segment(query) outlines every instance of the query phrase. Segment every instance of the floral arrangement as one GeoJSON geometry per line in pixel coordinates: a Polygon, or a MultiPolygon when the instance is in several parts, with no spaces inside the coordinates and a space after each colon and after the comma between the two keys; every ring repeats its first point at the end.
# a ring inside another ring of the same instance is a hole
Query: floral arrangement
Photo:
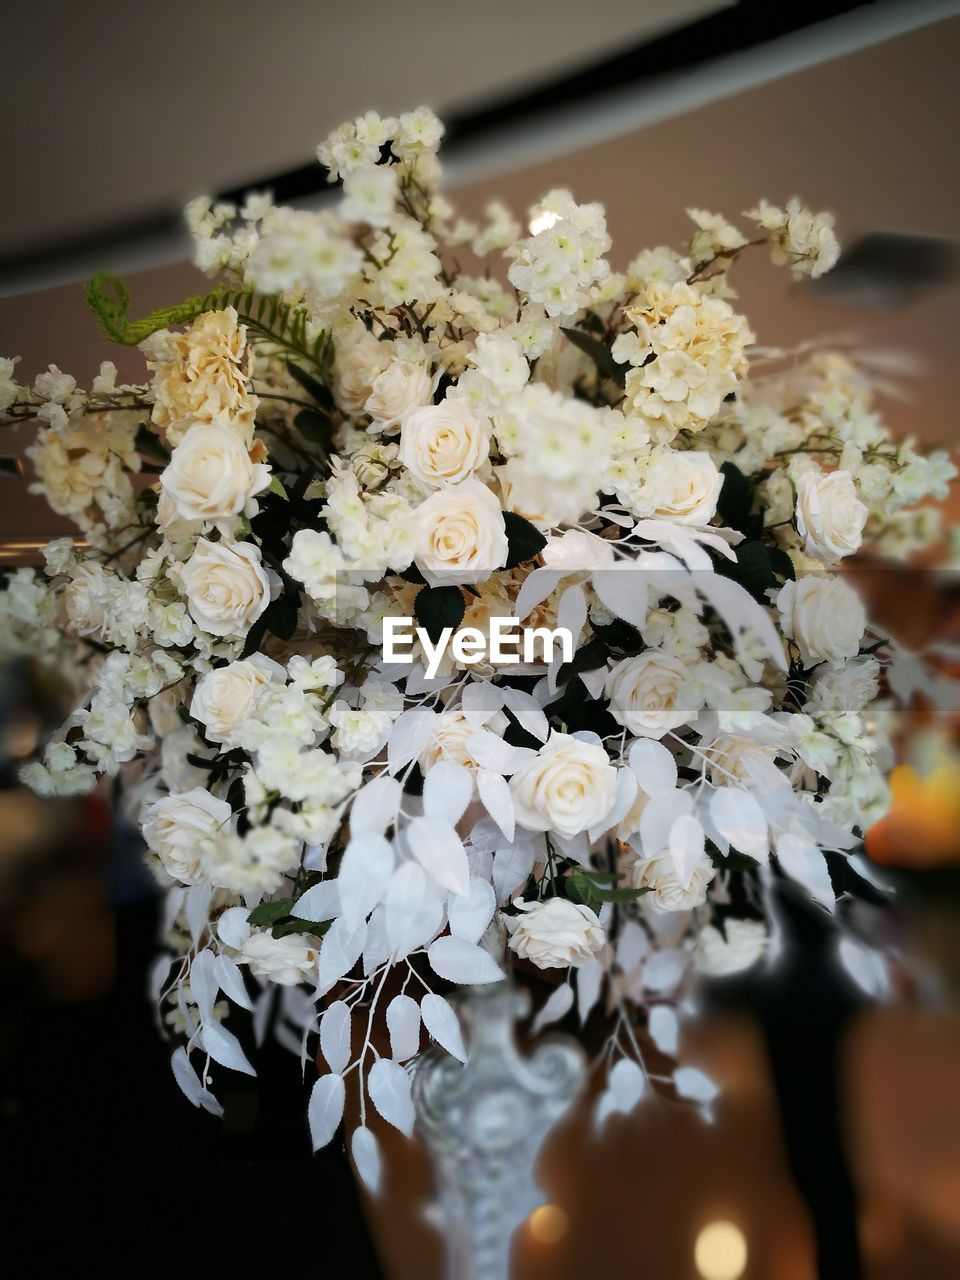
{"type": "MultiPolygon", "coordinates": [[[[276,207],[266,194],[237,207],[198,199],[186,209],[200,268],[220,280],[208,294],[134,322],[120,281],[96,277],[87,298],[109,339],[141,350],[148,371],[139,385],[120,385],[109,361],[87,392],[57,366],[21,387],[13,360],[0,360],[0,415],[7,424],[38,419],[34,487],[84,535],[46,547],[46,576],[19,569],[2,598],[7,650],[52,654],[65,644],[82,675],[78,709],[22,777],[42,795],[80,794],[104,774],[120,780],[168,898],[165,944],[152,992],[176,1045],[172,1071],[190,1101],[218,1115],[212,1067],[255,1071],[233,1029],[239,1007],[307,1059],[320,1047],[308,1118],[316,1147],[330,1141],[342,1119],[347,1075],[359,1077],[361,1123],[350,1144],[360,1175],[375,1188],[380,1164],[368,1107],[407,1134],[414,1123],[407,1065],[429,1038],[465,1057],[450,986],[498,981],[508,963],[535,966],[555,983],[535,1022],[606,1017],[599,1118],[631,1108],[651,1085],[644,1045],[670,1060],[696,974],[731,974],[771,955],[767,886],[786,876],[828,911],[855,880],[860,835],[887,805],[889,704],[880,697],[887,651],[837,565],[862,545],[899,556],[937,538],[936,511],[919,500],[943,496],[954,469],[945,455],[891,440],[876,411],[869,377],[846,357],[814,348],[784,353],[758,347],[729,279],[738,257],[762,245],[797,276],[822,274],[839,254],[830,216],[762,203],[747,214],[750,237],[719,216],[691,210],[695,231],[685,249],[649,248],[615,272],[603,208],[554,189],[532,211],[529,232],[498,202],[480,226],[459,218],[439,190],[441,123],[425,108],[395,119],[370,114],[337,130],[317,149],[340,198],[318,212],[276,207]],[[505,618],[573,634],[575,655],[507,666],[445,654],[431,678],[420,639],[407,665],[383,660],[384,619],[413,617],[429,640],[505,618]],[[373,1043],[381,1019],[391,1056],[373,1043]]],[[[708,1110],[716,1088],[697,1068],[679,1065],[654,1077],[657,1088],[708,1110]]]]}

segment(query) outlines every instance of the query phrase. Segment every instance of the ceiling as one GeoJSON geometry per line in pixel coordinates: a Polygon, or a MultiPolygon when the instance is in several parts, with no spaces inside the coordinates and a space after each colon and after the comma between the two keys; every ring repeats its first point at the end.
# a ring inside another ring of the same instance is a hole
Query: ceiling
{"type": "MultiPolygon", "coordinates": [[[[694,204],[735,216],[763,196],[779,202],[796,193],[812,206],[834,209],[842,242],[876,229],[932,234],[960,242],[960,176],[952,154],[955,124],[960,115],[960,17],[948,19],[756,86],[621,136],[518,171],[459,185],[454,198],[466,214],[476,213],[495,192],[520,211],[551,186],[568,185],[579,199],[601,200],[607,208],[616,265],[623,265],[641,246],[681,242],[690,230],[683,211],[694,204]]],[[[960,283],[939,284],[907,307],[872,312],[828,305],[790,284],[788,272],[771,267],[762,251],[737,268],[743,304],[761,343],[786,345],[824,334],[851,338],[857,347],[881,354],[881,362],[901,384],[905,399],[888,401],[884,410],[897,431],[927,440],[960,443],[956,411],[956,336],[960,329],[960,283]],[[906,355],[922,367],[921,375],[903,379],[897,372],[906,355]]],[[[31,377],[52,359],[84,381],[108,355],[132,380],[143,376],[138,353],[105,348],[84,308],[78,284],[0,300],[0,353],[23,355],[22,372],[31,377]]],[[[40,500],[26,496],[22,482],[0,479],[0,537],[45,535],[62,529],[40,500]]],[[[198,277],[188,265],[135,274],[130,280],[135,312],[142,312],[197,291],[198,277]]],[[[152,160],[161,111],[142,142],[142,164],[153,164],[157,191],[171,153],[168,138],[162,141],[163,164],[152,160]]],[[[347,106],[328,107],[323,127],[370,101],[368,85],[353,85],[347,106]]],[[[226,179],[225,159],[214,145],[208,161],[226,179]]],[[[126,176],[126,162],[109,164],[113,181],[126,176]]],[[[246,122],[224,132],[232,143],[246,122]]],[[[627,6],[609,6],[626,20],[627,6]]],[[[195,142],[199,176],[202,146],[195,142]]],[[[309,120],[310,140],[319,133],[309,120]]],[[[282,162],[276,149],[271,164],[282,162]]]]}
{"type": "Polygon", "coordinates": [[[72,0],[34,0],[8,8],[3,20],[3,46],[25,56],[4,59],[5,110],[13,103],[14,127],[4,131],[4,170],[21,178],[5,184],[0,213],[0,256],[180,207],[189,197],[236,186],[310,161],[319,140],[340,122],[373,108],[392,114],[426,103],[442,112],[484,104],[727,6],[720,0],[604,0],[600,8],[579,0],[520,3],[515,0],[485,0],[480,4],[434,0],[392,5],[384,0],[215,0],[164,0],[163,6],[131,5],[128,0],[97,0],[92,8],[72,0]]]}

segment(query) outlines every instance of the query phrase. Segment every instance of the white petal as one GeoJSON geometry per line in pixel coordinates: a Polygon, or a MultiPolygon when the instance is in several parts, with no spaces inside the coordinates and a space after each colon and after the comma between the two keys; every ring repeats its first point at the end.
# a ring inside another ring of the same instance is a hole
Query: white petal
{"type": "Polygon", "coordinates": [[[362,953],[367,929],[364,924],[352,931],[341,916],[331,924],[321,943],[318,970],[318,989],[321,994],[327,991],[353,968],[362,953]]]}
{"type": "Polygon", "coordinates": [[[224,954],[219,954],[216,961],[216,969],[219,986],[229,999],[242,1008],[252,1011],[254,1007],[248,993],[240,970],[234,961],[224,954]]]}
{"type": "Polygon", "coordinates": [[[373,1133],[364,1126],[360,1126],[353,1133],[351,1141],[351,1152],[357,1172],[363,1183],[372,1194],[376,1195],[379,1191],[381,1174],[381,1161],[378,1143],[373,1133]]]}
{"type": "Polygon", "coordinates": [[[473,780],[470,771],[455,761],[441,760],[432,766],[426,775],[423,788],[423,802],[424,812],[428,817],[440,819],[453,826],[459,821],[471,799],[473,791],[473,780]]]}
{"type": "Polygon", "coordinates": [[[403,1062],[419,1053],[421,1011],[416,1001],[403,993],[393,998],[387,1008],[386,1019],[390,1040],[392,1057],[395,1061],[403,1062]]]}
{"type": "Polygon", "coordinates": [[[703,861],[705,856],[705,844],[703,828],[697,818],[690,814],[682,814],[671,824],[668,846],[677,879],[683,889],[689,888],[694,872],[703,861]]]}
{"type": "Polygon", "coordinates": [[[343,1116],[345,1096],[344,1080],[338,1074],[326,1074],[320,1076],[313,1086],[308,1107],[308,1119],[314,1152],[329,1143],[333,1137],[343,1116]]]}
{"type": "Polygon", "coordinates": [[[365,834],[350,840],[344,853],[337,879],[340,895],[342,917],[350,930],[358,929],[385,894],[395,866],[394,851],[389,841],[381,835],[365,834]]]}
{"type": "Polygon", "coordinates": [[[481,767],[477,771],[477,789],[481,801],[507,841],[512,841],[515,833],[515,813],[513,799],[509,785],[500,773],[481,767]]]}
{"type": "Polygon", "coordinates": [[[315,922],[323,922],[333,919],[341,913],[340,891],[337,880],[332,879],[319,882],[310,888],[295,902],[292,913],[296,918],[315,922]]]}
{"type": "Polygon", "coordinates": [[[428,949],[428,959],[435,972],[448,981],[477,985],[501,980],[505,975],[489,954],[481,947],[451,935],[446,935],[434,940],[428,949]]]}
{"type": "Polygon", "coordinates": [[[218,936],[224,944],[233,948],[238,951],[250,935],[250,926],[248,922],[249,910],[244,907],[232,907],[223,912],[217,921],[216,927],[218,936]]]}
{"type": "Polygon", "coordinates": [[[350,811],[350,834],[354,837],[364,834],[382,835],[394,820],[400,801],[402,790],[400,783],[394,778],[382,774],[368,783],[357,793],[350,811]]]}
{"type": "Polygon", "coordinates": [[[493,863],[493,876],[498,902],[502,904],[518,889],[525,883],[533,868],[535,855],[533,844],[526,840],[519,840],[496,850],[493,863]]]}
{"type": "Polygon", "coordinates": [[[684,975],[689,961],[688,953],[679,949],[668,949],[654,952],[645,962],[643,974],[643,982],[646,989],[654,991],[664,991],[676,986],[684,975]]]}
{"type": "Polygon", "coordinates": [[[382,1057],[372,1066],[367,1079],[367,1089],[371,1100],[382,1117],[406,1136],[412,1137],[415,1117],[411,1093],[410,1079],[406,1071],[398,1062],[382,1057]]]}
{"type": "Polygon", "coordinates": [[[203,1047],[213,1060],[221,1065],[255,1077],[256,1072],[244,1054],[239,1042],[236,1037],[217,1022],[206,1023],[201,1032],[203,1047]]]}
{"type": "Polygon", "coordinates": [[[604,975],[603,965],[594,958],[578,968],[576,974],[578,1015],[582,1026],[585,1022],[598,999],[604,975]]]}
{"type": "Polygon", "coordinates": [[[661,1004],[653,1007],[649,1013],[648,1022],[649,1033],[656,1047],[665,1054],[673,1056],[677,1053],[679,1025],[675,1011],[670,1006],[661,1004]]]}
{"type": "Polygon", "coordinates": [[[193,1000],[197,1006],[201,1022],[207,1023],[213,1021],[213,1008],[219,989],[219,984],[215,953],[211,949],[205,948],[196,954],[190,966],[190,987],[193,1000]]]}
{"type": "Polygon", "coordinates": [[[437,883],[447,889],[459,894],[467,893],[469,886],[469,865],[462,842],[454,829],[448,822],[432,817],[416,817],[406,830],[407,840],[416,860],[437,883]]]}
{"type": "Polygon", "coordinates": [[[617,569],[595,571],[592,576],[592,584],[601,602],[616,616],[638,628],[642,628],[646,620],[647,610],[647,588],[642,571],[625,566],[617,569]]]}
{"type": "Polygon", "coordinates": [[[813,899],[833,911],[835,906],[835,897],[826,862],[820,849],[806,836],[787,833],[778,838],[776,845],[777,858],[783,871],[805,889],[813,899]]]}
{"type": "Polygon", "coordinates": [[[673,1078],[678,1094],[682,1097],[704,1103],[709,1103],[715,1098],[718,1092],[717,1086],[700,1070],[690,1067],[683,1067],[674,1072],[673,1078]]]}
{"type": "Polygon", "coordinates": [[[646,806],[640,820],[639,833],[645,855],[649,857],[656,857],[669,847],[670,830],[678,817],[693,812],[693,800],[689,792],[676,790],[654,795],[646,806]]]}
{"type": "Polygon", "coordinates": [[[537,700],[527,693],[509,686],[504,686],[502,690],[504,704],[517,720],[522,728],[540,741],[545,742],[549,734],[549,726],[546,716],[537,700]]]}
{"type": "Polygon", "coordinates": [[[491,883],[474,876],[470,876],[468,894],[453,897],[448,904],[448,914],[451,932],[471,943],[478,942],[492,919],[496,906],[496,897],[491,883]]]}
{"type": "Polygon", "coordinates": [[[644,1074],[639,1065],[631,1059],[621,1058],[610,1071],[608,1087],[617,1104],[618,1109],[624,1112],[630,1112],[642,1098],[646,1090],[646,1082],[644,1074]]]}
{"type": "Polygon", "coordinates": [[[741,788],[721,786],[713,794],[710,801],[710,814],[716,828],[732,846],[741,852],[762,862],[768,861],[769,853],[768,823],[762,808],[753,795],[741,788]]]}
{"type": "Polygon", "coordinates": [[[434,994],[426,994],[421,1001],[421,1016],[428,1033],[450,1054],[462,1062],[467,1062],[467,1055],[458,1018],[452,1007],[444,997],[434,994]]]}
{"type": "Polygon", "coordinates": [[[321,1016],[320,1023],[320,1049],[331,1071],[338,1074],[343,1072],[350,1062],[351,1042],[351,1022],[349,1006],[343,1001],[339,1000],[330,1004],[321,1016]]]}
{"type": "Polygon", "coordinates": [[[574,992],[571,985],[564,983],[552,992],[534,1019],[532,1026],[532,1031],[535,1035],[546,1026],[562,1019],[572,1007],[574,1002],[574,992]]]}
{"type": "Polygon", "coordinates": [[[461,699],[461,708],[466,719],[471,728],[478,728],[489,720],[503,706],[504,692],[500,687],[488,681],[474,680],[465,686],[461,699]]]}
{"type": "Polygon", "coordinates": [[[628,759],[630,767],[644,791],[651,796],[664,792],[672,792],[677,786],[677,765],[673,755],[662,743],[650,738],[638,738],[631,746],[628,759]]]}
{"type": "Polygon", "coordinates": [[[391,775],[395,774],[419,756],[426,746],[434,727],[436,715],[429,707],[413,707],[403,712],[396,720],[391,731],[387,749],[388,755],[388,770],[391,775]]]}

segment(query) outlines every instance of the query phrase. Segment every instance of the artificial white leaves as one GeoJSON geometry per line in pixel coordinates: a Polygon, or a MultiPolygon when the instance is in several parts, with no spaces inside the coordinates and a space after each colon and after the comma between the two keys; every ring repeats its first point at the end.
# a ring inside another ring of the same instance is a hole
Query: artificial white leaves
{"type": "Polygon", "coordinates": [[[343,1116],[345,1097],[345,1088],[343,1078],[338,1074],[330,1073],[319,1076],[312,1089],[308,1109],[308,1119],[313,1149],[317,1150],[329,1143],[333,1137],[343,1116]]]}
{"type": "Polygon", "coordinates": [[[501,980],[505,975],[489,954],[483,948],[460,937],[446,935],[438,938],[430,945],[427,952],[429,961],[435,972],[444,979],[458,983],[483,984],[501,980]]]}
{"type": "Polygon", "coordinates": [[[371,1068],[367,1077],[367,1089],[372,1102],[381,1116],[406,1136],[412,1136],[415,1118],[411,1092],[410,1078],[405,1070],[399,1063],[387,1058],[380,1058],[371,1068]]]}
{"type": "Polygon", "coordinates": [[[420,1007],[423,1023],[430,1035],[448,1052],[462,1062],[466,1062],[467,1057],[459,1022],[453,1009],[444,997],[432,993],[424,996],[420,1007]]]}

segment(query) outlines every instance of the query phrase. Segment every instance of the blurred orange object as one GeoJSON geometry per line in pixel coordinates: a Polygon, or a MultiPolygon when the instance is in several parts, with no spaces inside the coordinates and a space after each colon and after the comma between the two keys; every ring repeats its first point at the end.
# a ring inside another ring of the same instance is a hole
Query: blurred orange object
{"type": "Polygon", "coordinates": [[[949,757],[936,765],[926,777],[910,764],[897,765],[890,773],[891,806],[889,812],[866,832],[865,841],[867,852],[874,861],[883,865],[907,867],[934,867],[960,863],[960,761],[949,757]]]}

